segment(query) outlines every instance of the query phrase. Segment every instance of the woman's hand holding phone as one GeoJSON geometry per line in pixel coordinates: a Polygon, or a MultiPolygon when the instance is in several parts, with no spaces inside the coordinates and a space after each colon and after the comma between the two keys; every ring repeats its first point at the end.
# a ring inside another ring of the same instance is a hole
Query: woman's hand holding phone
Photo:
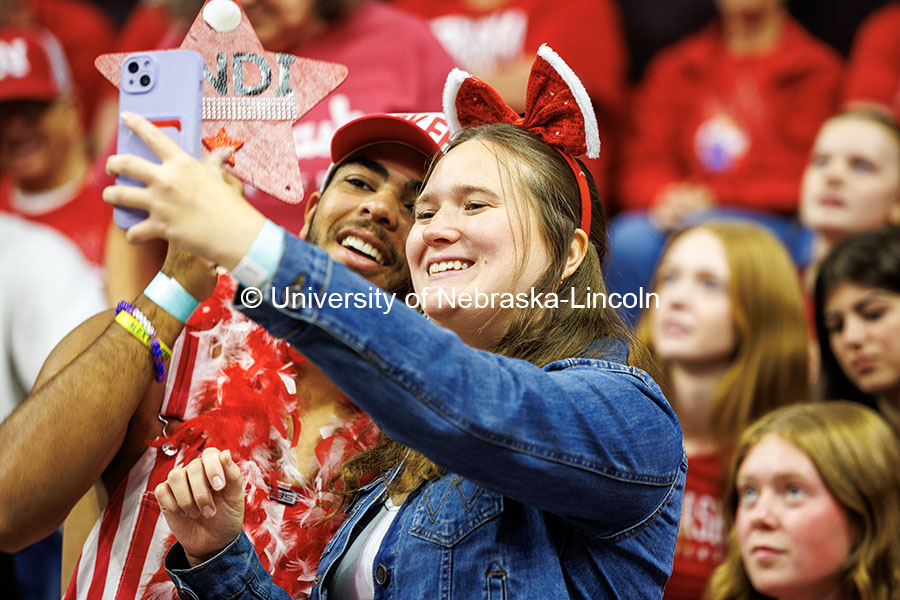
{"type": "Polygon", "coordinates": [[[106,169],[108,173],[141,181],[146,187],[117,184],[106,188],[103,193],[104,200],[111,204],[145,210],[150,216],[127,229],[126,237],[130,243],[158,238],[164,239],[230,270],[234,268],[249,249],[265,222],[265,217],[248,203],[236,189],[233,178],[227,179],[222,165],[231,153],[229,149],[216,150],[202,162],[189,155],[155,126],[139,115],[124,112],[121,117],[124,124],[142,139],[160,160],[161,165],[133,155],[112,155],[107,162],[106,169]]]}

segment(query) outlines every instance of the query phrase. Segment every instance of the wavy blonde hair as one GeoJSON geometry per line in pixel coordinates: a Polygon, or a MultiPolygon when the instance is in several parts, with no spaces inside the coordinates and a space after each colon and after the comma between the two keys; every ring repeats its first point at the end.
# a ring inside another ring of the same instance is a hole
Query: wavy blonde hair
{"type": "MultiPolygon", "coordinates": [[[[788,253],[775,237],[762,228],[747,224],[710,222],[679,231],[671,237],[660,260],[679,238],[693,231],[709,231],[723,243],[730,274],[728,289],[737,337],[737,345],[730,365],[718,385],[709,407],[709,419],[719,443],[730,445],[753,420],[779,406],[809,399],[808,342],[802,291],[798,275],[788,253]]],[[[651,324],[652,307],[643,314],[638,326],[638,336],[645,341],[654,355],[654,342],[651,324]]],[[[666,380],[668,371],[666,361],[656,357],[663,375],[660,382],[677,412],[678,404],[666,380]]],[[[657,274],[651,284],[654,291],[658,288],[657,274]]]]}
{"type": "Polygon", "coordinates": [[[900,597],[900,462],[900,444],[886,421],[873,410],[857,403],[839,401],[835,402],[801,404],[778,409],[752,424],[741,436],[732,459],[725,500],[726,516],[730,530],[730,548],[725,560],[716,570],[710,580],[708,594],[709,600],[754,600],[768,598],[754,590],[745,570],[736,538],[734,523],[737,507],[736,477],[742,463],[752,448],[768,435],[776,435],[804,452],[814,465],[831,494],[845,509],[858,534],[859,541],[848,557],[844,566],[845,593],[856,600],[894,600],[900,597]]]}

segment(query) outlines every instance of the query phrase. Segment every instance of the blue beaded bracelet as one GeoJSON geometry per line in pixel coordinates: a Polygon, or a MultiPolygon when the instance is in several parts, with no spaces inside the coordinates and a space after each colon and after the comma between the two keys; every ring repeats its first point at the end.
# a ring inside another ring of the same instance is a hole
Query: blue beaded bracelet
{"type": "Polygon", "coordinates": [[[164,361],[171,355],[171,351],[163,342],[159,340],[155,329],[139,308],[125,301],[119,301],[116,307],[116,321],[140,341],[150,348],[156,372],[155,380],[159,382],[164,380],[166,373],[164,361]],[[124,320],[120,316],[121,312],[132,317],[131,321],[124,320]]]}

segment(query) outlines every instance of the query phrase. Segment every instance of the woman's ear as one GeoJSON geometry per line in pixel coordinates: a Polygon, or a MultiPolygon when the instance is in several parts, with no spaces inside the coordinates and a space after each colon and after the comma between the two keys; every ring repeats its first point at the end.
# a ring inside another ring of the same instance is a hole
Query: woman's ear
{"type": "Polygon", "coordinates": [[[568,255],[562,276],[562,280],[566,279],[575,272],[582,262],[587,252],[589,241],[588,237],[584,230],[576,227],[571,241],[568,255]]]}

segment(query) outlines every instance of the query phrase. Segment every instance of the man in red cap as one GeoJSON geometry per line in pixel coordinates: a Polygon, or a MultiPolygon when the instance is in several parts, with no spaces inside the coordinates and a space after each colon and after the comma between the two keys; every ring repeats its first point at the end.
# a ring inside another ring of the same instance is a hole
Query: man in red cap
{"type": "MultiPolygon", "coordinates": [[[[104,312],[73,331],[49,357],[32,397],[0,429],[0,550],[13,550],[57,526],[99,476],[101,495],[109,494],[109,503],[87,538],[65,598],[99,597],[146,598],[175,593],[161,566],[170,535],[151,492],[173,466],[187,464],[201,447],[228,440],[248,480],[247,530],[267,564],[296,598],[304,595],[311,586],[320,553],[342,518],[327,519],[330,477],[347,457],[373,443],[377,435],[368,418],[310,363],[231,309],[232,282],[220,280],[218,291],[182,324],[161,297],[207,296],[212,283],[210,267],[185,254],[171,251],[160,275],[164,288],[147,289],[132,305],[151,324],[160,343],[174,348],[165,383],[154,383],[151,352],[104,312]],[[43,490],[42,502],[29,501],[43,490]]],[[[404,243],[413,219],[412,207],[428,162],[449,140],[444,116],[429,113],[416,115],[375,115],[354,120],[335,132],[331,146],[332,165],[322,189],[311,196],[302,235],[373,283],[371,302],[386,302],[409,285],[404,243]]],[[[65,533],[77,531],[79,523],[70,518],[65,533]]]]}
{"type": "Polygon", "coordinates": [[[112,209],[101,200],[99,188],[91,185],[89,178],[90,157],[78,110],[78,101],[73,91],[68,63],[56,39],[47,31],[34,28],[0,28],[0,163],[3,173],[0,183],[0,210],[53,227],[71,239],[91,262],[99,266],[103,265],[103,250],[112,209]]]}

